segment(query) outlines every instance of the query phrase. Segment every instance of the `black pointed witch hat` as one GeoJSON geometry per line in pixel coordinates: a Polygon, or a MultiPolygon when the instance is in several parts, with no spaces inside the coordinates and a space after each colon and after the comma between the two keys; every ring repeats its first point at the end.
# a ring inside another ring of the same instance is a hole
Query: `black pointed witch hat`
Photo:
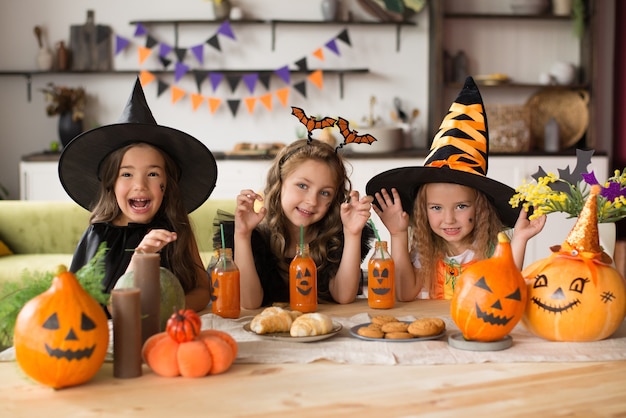
{"type": "Polygon", "coordinates": [[[179,130],[157,124],[148,105],[138,77],[133,91],[117,123],[96,128],[83,133],[74,138],[63,150],[59,163],[59,177],[64,188],[70,197],[84,208],[91,210],[98,197],[100,178],[99,174],[100,166],[105,157],[114,151],[132,143],[143,142],[157,147],[170,155],[177,164],[180,171],[179,186],[183,199],[183,203],[187,211],[191,212],[201,205],[209,196],[215,187],[217,178],[217,166],[213,154],[202,142],[190,135],[179,130]]]}

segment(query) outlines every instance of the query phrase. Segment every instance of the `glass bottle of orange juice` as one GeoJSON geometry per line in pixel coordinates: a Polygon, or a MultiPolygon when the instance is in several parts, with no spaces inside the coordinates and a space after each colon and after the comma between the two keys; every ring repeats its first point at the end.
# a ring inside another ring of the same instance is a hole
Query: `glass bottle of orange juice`
{"type": "Polygon", "coordinates": [[[308,244],[297,244],[296,255],[290,264],[289,273],[290,305],[291,309],[305,313],[316,312],[317,308],[317,269],[314,260],[310,257],[308,244]]]}
{"type": "Polygon", "coordinates": [[[218,249],[219,256],[211,271],[211,287],[212,313],[225,318],[238,318],[240,314],[240,272],[233,260],[232,253],[232,248],[218,249]]]}
{"type": "Polygon", "coordinates": [[[383,309],[393,308],[395,303],[395,267],[394,262],[388,252],[386,241],[375,241],[375,249],[373,254],[368,262],[368,305],[370,308],[383,309]]]}

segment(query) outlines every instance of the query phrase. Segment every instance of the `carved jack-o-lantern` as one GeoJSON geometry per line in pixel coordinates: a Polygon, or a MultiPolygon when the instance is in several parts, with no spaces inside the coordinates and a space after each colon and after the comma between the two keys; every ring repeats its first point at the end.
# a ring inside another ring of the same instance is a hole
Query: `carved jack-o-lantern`
{"type": "Polygon", "coordinates": [[[494,254],[491,258],[479,261],[471,265],[462,272],[457,280],[453,296],[451,300],[451,317],[459,328],[465,339],[486,342],[496,341],[505,337],[521,319],[525,308],[527,293],[523,277],[514,262],[508,238],[504,233],[500,233],[494,254]]]}
{"type": "Polygon", "coordinates": [[[15,326],[14,341],[16,360],[25,373],[41,383],[56,389],[81,384],[92,378],[102,365],[106,355],[109,339],[107,318],[100,304],[83,289],[73,273],[64,271],[58,274],[48,290],[26,303],[18,315],[15,326]]]}
{"type": "Polygon", "coordinates": [[[572,341],[579,342],[600,340],[610,336],[621,324],[626,314],[626,282],[619,272],[611,266],[611,258],[603,252],[599,244],[597,225],[597,208],[596,197],[599,188],[594,186],[576,224],[562,246],[552,247],[553,254],[547,258],[536,262],[524,269],[523,274],[528,280],[529,297],[524,315],[523,322],[530,331],[543,338],[555,341],[572,341]]]}

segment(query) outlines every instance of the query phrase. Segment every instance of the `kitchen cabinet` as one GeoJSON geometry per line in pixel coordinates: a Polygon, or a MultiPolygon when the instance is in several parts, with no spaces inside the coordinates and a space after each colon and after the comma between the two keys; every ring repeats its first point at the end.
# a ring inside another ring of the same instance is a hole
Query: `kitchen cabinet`
{"type": "MultiPolygon", "coordinates": [[[[594,0],[585,1],[586,9],[585,31],[580,38],[575,35],[571,16],[553,16],[550,10],[538,15],[514,14],[509,6],[509,1],[447,0],[429,3],[430,17],[430,48],[429,57],[433,71],[429,75],[431,89],[429,93],[429,137],[433,137],[440,123],[462,86],[459,80],[450,80],[446,73],[451,74],[449,57],[455,57],[460,51],[464,52],[467,62],[467,75],[478,76],[501,73],[509,77],[508,82],[492,81],[479,85],[488,114],[490,106],[502,104],[513,105],[524,105],[536,94],[547,86],[540,82],[540,78],[547,76],[558,61],[572,63],[577,70],[574,82],[568,85],[558,87],[558,89],[581,90],[589,94],[588,105],[590,119],[593,120],[595,108],[592,85],[593,73],[592,37],[594,30],[594,0]]],[[[571,148],[594,148],[595,142],[588,126],[585,133],[571,148]]],[[[607,148],[596,151],[609,152],[607,148]]]]}
{"type": "MultiPolygon", "coordinates": [[[[520,186],[524,180],[530,182],[540,166],[547,172],[558,173],[558,169],[573,168],[577,164],[575,155],[501,155],[491,156],[489,160],[488,176],[514,188],[520,186]]],[[[217,157],[218,173],[217,185],[210,198],[217,199],[234,199],[244,187],[262,191],[265,184],[267,172],[272,163],[271,159],[250,158],[246,159],[235,159],[223,158],[217,157]]],[[[70,200],[62,187],[58,177],[58,158],[52,161],[21,161],[20,166],[20,198],[27,200],[70,200]]],[[[424,155],[388,157],[363,157],[352,154],[346,156],[353,189],[363,194],[370,178],[379,173],[396,167],[422,165],[424,155]]],[[[560,214],[548,214],[548,221],[543,231],[529,242],[526,254],[525,265],[549,255],[549,247],[563,242],[571,230],[573,223],[560,214]]],[[[594,171],[598,180],[603,181],[609,176],[609,158],[605,155],[594,155],[589,169],[594,171]]],[[[388,232],[376,214],[372,210],[372,218],[383,240],[390,241],[388,232]]]]}
{"type": "Polygon", "coordinates": [[[19,164],[19,180],[20,200],[45,200],[49,201],[72,200],[65,191],[60,181],[58,174],[58,156],[56,160],[50,161],[21,161],[19,164]]]}

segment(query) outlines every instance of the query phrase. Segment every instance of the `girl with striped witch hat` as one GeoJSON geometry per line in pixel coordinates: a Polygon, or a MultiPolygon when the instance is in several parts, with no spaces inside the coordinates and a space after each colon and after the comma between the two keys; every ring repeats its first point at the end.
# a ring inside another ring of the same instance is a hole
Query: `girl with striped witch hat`
{"type": "Polygon", "coordinates": [[[498,232],[514,227],[511,243],[516,264],[521,269],[527,242],[542,230],[546,220],[544,215],[529,222],[526,211],[512,208],[508,202],[515,192],[513,188],[487,177],[489,137],[486,113],[480,93],[473,79],[468,76],[462,89],[440,126],[423,166],[401,167],[378,174],[369,181],[366,187],[367,194],[375,197],[374,209],[391,235],[391,254],[395,264],[396,294],[398,300],[407,301],[419,298],[451,299],[456,279],[469,264],[490,257],[495,247],[498,232]]]}

